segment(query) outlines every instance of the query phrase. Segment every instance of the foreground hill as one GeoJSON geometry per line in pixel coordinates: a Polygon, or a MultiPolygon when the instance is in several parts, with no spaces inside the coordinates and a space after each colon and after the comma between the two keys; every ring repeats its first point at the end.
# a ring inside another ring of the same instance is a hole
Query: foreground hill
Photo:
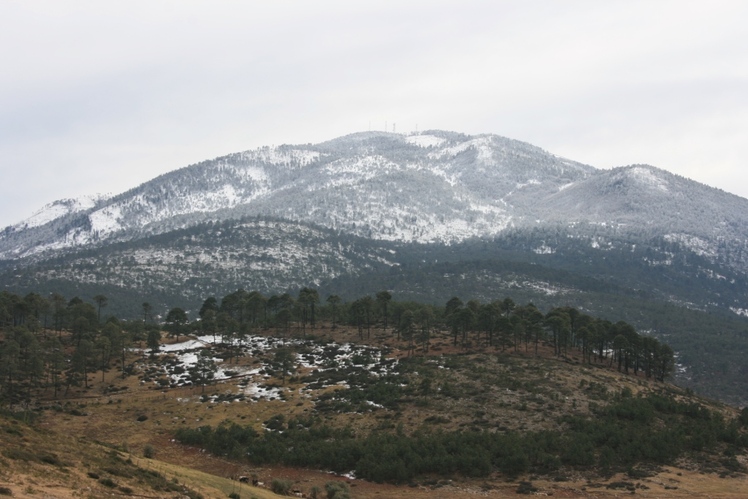
{"type": "Polygon", "coordinates": [[[274,484],[321,497],[330,482],[347,484],[352,497],[474,497],[476,492],[501,497],[530,492],[566,497],[613,497],[630,491],[644,497],[745,497],[746,432],[740,412],[641,375],[619,373],[608,361],[587,363],[574,349],[558,357],[548,345],[510,349],[455,346],[450,332],[433,334],[427,351],[412,348],[391,330],[323,326],[305,339],[300,328],[269,330],[247,337],[240,345],[207,336],[167,340],[156,355],[134,350],[122,370],[89,373],[87,384],[42,402],[32,425],[2,418],[3,468],[0,484],[19,496],[45,493],[67,498],[86,486],[99,498],[110,490],[116,494],[173,497],[174,492],[191,497],[225,497],[232,492],[243,497],[263,497],[274,484]],[[438,470],[420,471],[450,440],[456,445],[438,470]],[[263,482],[265,489],[252,489],[226,479],[244,476],[263,482]],[[199,375],[202,358],[215,362],[213,381],[199,375]],[[491,458],[485,445],[496,440],[500,453],[491,458]]]}
{"type": "MultiPolygon", "coordinates": [[[[0,495],[18,498],[46,498],[65,499],[79,497],[130,497],[171,498],[177,497],[193,499],[206,498],[224,498],[233,493],[241,493],[240,497],[254,497],[265,499],[280,497],[268,491],[188,468],[134,455],[121,445],[95,441],[87,436],[86,432],[70,433],[51,429],[34,414],[17,414],[13,417],[0,413],[0,495]]],[[[65,413],[59,411],[56,416],[64,419],[65,413]]]]}

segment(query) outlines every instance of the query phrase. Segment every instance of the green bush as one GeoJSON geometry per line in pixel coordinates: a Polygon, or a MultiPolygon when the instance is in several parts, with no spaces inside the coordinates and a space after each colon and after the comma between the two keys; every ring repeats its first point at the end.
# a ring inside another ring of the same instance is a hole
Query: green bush
{"type": "MultiPolygon", "coordinates": [[[[528,472],[551,473],[564,466],[624,471],[638,464],[658,465],[671,463],[683,455],[695,451],[713,451],[721,445],[730,444],[733,455],[748,447],[748,436],[738,429],[738,422],[726,422],[722,416],[697,404],[681,402],[669,396],[652,395],[645,397],[623,397],[607,407],[594,409],[594,418],[567,416],[560,421],[567,427],[564,431],[494,433],[489,431],[417,432],[409,436],[399,432],[375,431],[366,436],[356,436],[349,430],[331,428],[312,418],[302,420],[274,418],[268,422],[280,430],[257,433],[253,428],[227,423],[214,428],[181,429],[176,432],[176,439],[188,445],[200,446],[217,455],[250,459],[255,465],[280,465],[298,467],[311,467],[339,472],[355,471],[357,477],[376,482],[407,483],[423,475],[484,477],[496,472],[515,477],[528,472]]],[[[729,470],[737,466],[729,459],[722,465],[729,470]]]]}
{"type": "Polygon", "coordinates": [[[531,482],[525,481],[521,481],[515,493],[526,495],[535,494],[538,490],[531,482]]]}
{"type": "Polygon", "coordinates": [[[103,478],[99,480],[99,483],[105,486],[110,488],[114,488],[118,486],[117,485],[111,478],[103,478]]]}
{"type": "Polygon", "coordinates": [[[326,483],[325,487],[327,494],[327,499],[350,499],[350,490],[348,484],[344,482],[339,482],[335,481],[326,483]]]}
{"type": "Polygon", "coordinates": [[[273,479],[271,483],[271,491],[277,494],[282,495],[288,495],[294,482],[284,479],[273,479]]]}

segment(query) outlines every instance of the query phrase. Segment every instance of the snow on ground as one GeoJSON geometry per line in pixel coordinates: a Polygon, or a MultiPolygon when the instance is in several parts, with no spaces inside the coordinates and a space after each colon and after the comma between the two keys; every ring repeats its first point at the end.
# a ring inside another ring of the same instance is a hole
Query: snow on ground
{"type": "Polygon", "coordinates": [[[718,252],[715,244],[707,240],[693,235],[681,233],[672,233],[664,236],[665,241],[679,243],[686,247],[698,255],[710,258],[714,258],[717,256],[718,252]]]}
{"type": "Polygon", "coordinates": [[[731,307],[730,310],[734,313],[740,316],[744,316],[748,317],[748,309],[739,308],[733,307],[731,307]]]}
{"type": "Polygon", "coordinates": [[[412,135],[405,138],[406,142],[424,148],[433,147],[441,145],[445,140],[445,139],[431,135],[425,134],[427,135],[412,135]]]}
{"type": "Polygon", "coordinates": [[[208,345],[206,343],[198,339],[191,339],[180,343],[170,344],[165,344],[160,346],[160,351],[168,353],[169,352],[174,352],[187,351],[194,350],[200,348],[204,348],[208,345]]]}
{"type": "Polygon", "coordinates": [[[666,180],[659,177],[651,170],[649,168],[636,166],[630,169],[631,176],[640,183],[650,187],[655,188],[664,192],[668,192],[668,184],[666,180]]]}
{"type": "Polygon", "coordinates": [[[93,212],[89,215],[92,232],[97,232],[100,237],[102,237],[122,229],[122,227],[119,221],[122,217],[120,207],[119,205],[110,205],[93,212]]]}
{"type": "MultiPolygon", "coordinates": [[[[305,339],[289,339],[251,335],[241,340],[233,340],[234,346],[240,347],[245,355],[258,357],[278,348],[291,345],[298,347],[303,351],[296,355],[296,367],[317,372],[336,369],[345,366],[351,366],[365,370],[375,376],[383,376],[391,373],[397,364],[396,360],[387,358],[383,350],[373,347],[347,343],[341,344],[332,342],[324,344],[305,339]]],[[[197,363],[199,353],[203,350],[222,343],[220,336],[205,335],[170,344],[161,345],[158,353],[166,355],[169,360],[163,364],[147,366],[145,371],[152,371],[148,380],[158,384],[159,374],[166,374],[172,386],[184,386],[190,384],[189,369],[197,363]]],[[[207,400],[224,402],[246,400],[283,400],[282,394],[286,388],[266,385],[267,380],[272,376],[265,373],[266,364],[254,364],[250,367],[224,363],[220,358],[213,358],[217,368],[213,379],[219,382],[234,378],[242,378],[238,384],[239,392],[233,398],[211,395],[207,400]]],[[[341,388],[351,388],[344,381],[332,384],[341,388]]],[[[141,352],[145,358],[149,354],[149,349],[133,349],[141,352]]],[[[305,393],[310,390],[302,389],[305,393]]]]}
{"type": "Polygon", "coordinates": [[[73,199],[64,199],[55,201],[46,205],[41,209],[34,213],[32,216],[16,225],[16,227],[20,227],[24,226],[28,228],[40,226],[62,216],[72,213],[89,209],[95,206],[96,202],[103,196],[84,196],[73,199]]]}

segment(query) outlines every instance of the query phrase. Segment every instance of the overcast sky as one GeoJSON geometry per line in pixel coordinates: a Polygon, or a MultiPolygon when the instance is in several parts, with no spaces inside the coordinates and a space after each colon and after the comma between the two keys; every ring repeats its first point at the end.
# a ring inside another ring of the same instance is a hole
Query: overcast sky
{"type": "Polygon", "coordinates": [[[0,227],[23,220],[52,200],[89,194],[123,192],[158,175],[206,159],[266,145],[314,143],[357,131],[389,129],[404,133],[428,129],[445,129],[471,134],[492,133],[532,143],[555,154],[602,168],[638,163],[650,164],[748,198],[748,1],[663,0],[371,1],[65,1],[5,0],[0,3],[0,227]]]}

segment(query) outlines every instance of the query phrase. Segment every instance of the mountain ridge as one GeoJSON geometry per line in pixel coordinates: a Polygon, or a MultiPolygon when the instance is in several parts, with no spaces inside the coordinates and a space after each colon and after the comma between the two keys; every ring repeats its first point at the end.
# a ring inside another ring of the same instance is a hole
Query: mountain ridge
{"type": "Polygon", "coordinates": [[[65,199],[48,205],[53,208],[63,206],[68,210],[47,211],[60,214],[48,220],[33,218],[5,228],[0,237],[0,259],[13,259],[83,246],[135,239],[203,222],[258,215],[287,218],[381,240],[450,243],[474,237],[491,237],[510,227],[585,221],[594,223],[651,225],[658,220],[675,226],[673,233],[685,232],[700,237],[736,236],[747,240],[748,201],[648,165],[634,165],[601,170],[552,155],[535,146],[494,135],[469,136],[448,132],[428,131],[414,136],[382,132],[360,132],[315,145],[266,147],[223,156],[169,172],[124,193],[85,203],[65,199]],[[692,222],[695,209],[708,217],[700,227],[692,222]],[[645,209],[657,205],[657,216],[647,222],[645,209]],[[738,205],[738,209],[722,210],[723,203],[738,205]],[[694,207],[694,198],[709,206],[694,207]]]}
{"type": "MultiPolygon", "coordinates": [[[[604,171],[555,156],[530,144],[490,134],[470,136],[454,132],[428,131],[409,135],[381,132],[359,132],[316,144],[263,147],[196,163],[163,175],[118,195],[53,202],[28,220],[6,228],[0,235],[0,260],[11,266],[48,261],[79,251],[100,248],[104,253],[112,244],[145,241],[150,237],[234,221],[234,230],[245,231],[242,219],[285,220],[297,225],[285,243],[297,247],[305,225],[331,231],[325,237],[353,236],[378,243],[451,245],[473,240],[502,240],[497,244],[511,247],[516,236],[525,241],[522,251],[537,254],[600,252],[632,252],[649,267],[672,265],[674,261],[691,262],[679,268],[693,276],[701,273],[713,280],[728,279],[733,283],[748,275],[748,201],[648,165],[632,165],[604,171]],[[571,239],[579,242],[572,248],[563,242],[571,239]],[[644,246],[650,253],[637,253],[644,246]]],[[[742,310],[746,292],[736,288],[718,302],[730,310],[742,310]]],[[[342,275],[321,270],[322,274],[307,280],[316,283],[342,275]]],[[[330,254],[313,243],[309,254],[330,254]]],[[[283,288],[299,284],[296,278],[277,285],[283,288]]],[[[697,307],[708,306],[706,296],[697,307]]]]}
{"type": "MultiPolygon", "coordinates": [[[[490,232],[489,223],[498,222],[505,227],[508,217],[501,201],[486,200],[485,183],[479,175],[467,175],[465,166],[477,161],[478,173],[485,172],[485,164],[492,151],[485,143],[500,141],[503,153],[537,158],[538,153],[546,163],[555,158],[534,146],[493,136],[466,137],[456,144],[453,134],[407,136],[382,133],[362,133],[343,137],[314,146],[291,146],[265,147],[200,162],[160,176],[133,189],[101,201],[94,206],[82,206],[44,224],[49,230],[23,222],[7,227],[0,238],[0,258],[9,259],[42,252],[48,248],[53,250],[91,244],[107,240],[123,240],[147,233],[156,233],[172,226],[169,222],[187,216],[218,220],[238,215],[255,215],[284,216],[367,235],[348,220],[352,206],[344,206],[330,213],[322,213],[321,205],[341,200],[341,190],[368,189],[376,197],[353,215],[358,218],[376,207],[397,201],[398,210],[390,210],[382,215],[399,223],[387,224],[374,219],[366,221],[373,229],[373,236],[379,239],[433,241],[458,240],[490,232]],[[411,222],[404,212],[413,212],[412,207],[391,195],[382,195],[388,185],[406,186],[405,196],[416,197],[425,179],[447,202],[441,216],[446,222],[426,210],[422,211],[433,231],[426,234],[407,229],[411,222]],[[282,206],[301,194],[313,194],[321,202],[308,204],[290,212],[282,206]],[[442,145],[423,147],[407,142],[414,137],[433,138],[442,145]],[[465,210],[471,211],[472,218],[456,215],[465,210]],[[310,208],[312,217],[303,217],[304,208],[310,208]],[[478,228],[466,228],[467,223],[478,224],[478,228]],[[374,179],[385,185],[371,186],[374,179]],[[509,153],[506,144],[513,146],[509,153]]],[[[505,194],[511,194],[509,182],[524,187],[539,182],[517,173],[515,167],[515,178],[503,183],[505,194]]],[[[573,164],[565,160],[564,165],[568,168],[573,164]]]]}

